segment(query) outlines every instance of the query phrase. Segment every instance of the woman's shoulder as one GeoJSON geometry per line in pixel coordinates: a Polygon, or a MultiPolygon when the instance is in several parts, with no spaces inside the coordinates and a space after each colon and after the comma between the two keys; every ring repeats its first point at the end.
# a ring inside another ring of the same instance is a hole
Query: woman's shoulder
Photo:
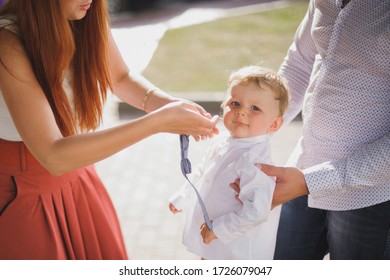
{"type": "Polygon", "coordinates": [[[0,17],[0,41],[2,48],[7,46],[8,44],[12,47],[18,48],[21,45],[19,37],[19,30],[17,26],[17,22],[15,17],[11,15],[3,15],[1,16],[0,17]]]}
{"type": "Polygon", "coordinates": [[[29,60],[22,42],[18,34],[10,28],[3,27],[2,29],[0,26],[0,62],[5,69],[13,75],[20,77],[27,77],[27,75],[30,71],[31,67],[29,60]]]}
{"type": "Polygon", "coordinates": [[[1,30],[5,29],[10,31],[16,34],[18,34],[18,28],[16,22],[16,20],[14,16],[0,16],[0,30],[1,30]]]}
{"type": "Polygon", "coordinates": [[[1,44],[0,52],[0,56],[3,60],[5,55],[7,57],[16,55],[20,55],[24,53],[24,49],[22,44],[18,35],[12,31],[8,29],[2,28],[4,29],[0,29],[0,46],[1,44]]]}
{"type": "Polygon", "coordinates": [[[12,16],[0,16],[0,39],[4,40],[6,41],[2,41],[2,43],[8,41],[6,40],[14,38],[18,37],[19,31],[18,33],[18,29],[15,18],[12,16]]]}

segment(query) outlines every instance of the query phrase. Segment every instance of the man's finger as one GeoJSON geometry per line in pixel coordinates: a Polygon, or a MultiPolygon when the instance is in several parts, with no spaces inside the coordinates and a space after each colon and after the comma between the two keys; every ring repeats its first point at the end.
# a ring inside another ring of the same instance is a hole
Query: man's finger
{"type": "Polygon", "coordinates": [[[262,164],[256,164],[257,167],[267,175],[270,176],[276,177],[280,176],[280,174],[282,170],[282,168],[273,166],[272,165],[262,164]]]}

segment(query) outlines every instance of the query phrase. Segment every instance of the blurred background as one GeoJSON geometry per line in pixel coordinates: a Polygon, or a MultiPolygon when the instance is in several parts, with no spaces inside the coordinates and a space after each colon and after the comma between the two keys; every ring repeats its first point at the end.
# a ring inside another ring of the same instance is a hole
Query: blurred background
{"type": "MultiPolygon", "coordinates": [[[[170,4],[173,2],[185,2],[189,3],[194,2],[205,1],[207,0],[107,0],[108,5],[109,9],[112,14],[115,14],[123,12],[136,12],[145,10],[150,9],[157,9],[168,4],[170,4]]],[[[213,0],[209,0],[207,1],[211,1],[213,0]]]]}

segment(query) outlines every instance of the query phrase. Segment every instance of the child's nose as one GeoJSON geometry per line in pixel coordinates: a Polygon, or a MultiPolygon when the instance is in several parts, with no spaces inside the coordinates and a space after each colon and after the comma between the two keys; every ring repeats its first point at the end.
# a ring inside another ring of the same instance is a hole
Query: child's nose
{"type": "Polygon", "coordinates": [[[240,116],[244,116],[245,114],[245,110],[242,108],[241,108],[236,111],[236,115],[240,116]]]}

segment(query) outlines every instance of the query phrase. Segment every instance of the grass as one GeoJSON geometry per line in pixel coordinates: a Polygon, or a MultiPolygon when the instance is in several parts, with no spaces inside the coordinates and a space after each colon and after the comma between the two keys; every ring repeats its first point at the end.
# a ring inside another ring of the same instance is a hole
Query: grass
{"type": "Polygon", "coordinates": [[[183,28],[169,30],[161,40],[159,46],[144,73],[146,77],[168,92],[182,93],[197,92],[218,92],[226,90],[226,81],[230,72],[243,66],[251,64],[259,64],[265,67],[277,70],[282,61],[293,38],[295,31],[304,15],[307,8],[307,1],[291,2],[289,7],[271,11],[226,18],[206,23],[183,28]]]}

